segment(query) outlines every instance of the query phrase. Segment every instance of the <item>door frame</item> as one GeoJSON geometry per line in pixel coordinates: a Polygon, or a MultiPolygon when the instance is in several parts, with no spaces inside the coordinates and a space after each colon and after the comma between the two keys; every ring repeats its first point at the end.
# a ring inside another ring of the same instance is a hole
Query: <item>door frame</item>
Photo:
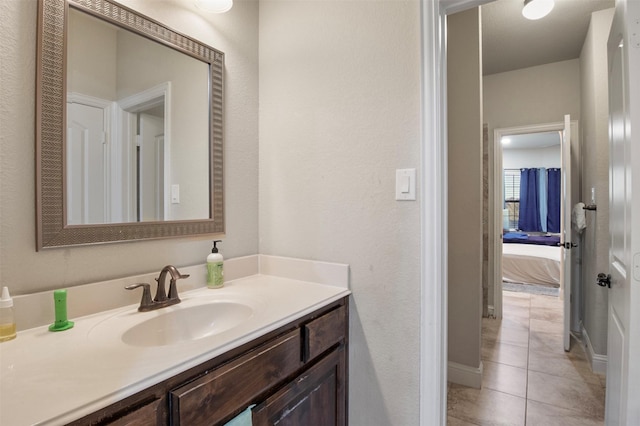
{"type": "MultiPolygon", "coordinates": [[[[493,313],[496,318],[502,318],[502,281],[500,278],[502,267],[502,246],[501,242],[502,218],[502,197],[498,194],[502,194],[502,148],[501,139],[505,136],[556,131],[561,132],[564,128],[564,122],[555,122],[551,123],[546,123],[494,129],[493,142],[493,165],[491,177],[494,183],[490,187],[492,191],[489,196],[493,200],[492,207],[488,215],[494,219],[489,223],[494,226],[489,231],[494,237],[490,244],[489,250],[493,255],[493,264],[494,276],[489,278],[490,282],[493,282],[493,313]]],[[[577,120],[571,120],[571,128],[572,140],[575,141],[578,136],[579,125],[577,120]]],[[[572,182],[572,186],[576,185],[573,191],[575,193],[579,187],[579,182],[572,182]]],[[[564,206],[570,211],[573,206],[564,206]]],[[[489,309],[491,313],[491,307],[489,309]]]]}
{"type": "MultiPolygon", "coordinates": [[[[446,425],[446,406],[447,384],[446,378],[447,348],[447,236],[443,230],[447,229],[447,202],[446,198],[447,182],[447,160],[446,33],[446,15],[484,4],[490,0],[421,0],[421,45],[422,103],[421,114],[423,130],[421,140],[421,248],[421,298],[420,363],[420,425],[446,425]]],[[[637,79],[630,81],[629,99],[633,107],[630,119],[635,124],[640,123],[640,108],[636,108],[640,93],[637,79]]],[[[624,9],[624,20],[640,15],[640,3],[618,0],[624,9]]],[[[630,366],[630,388],[636,395],[640,388],[640,366],[636,363],[630,366]]],[[[627,66],[633,70],[640,68],[640,54],[635,50],[627,66]]],[[[640,322],[640,310],[634,310],[631,323],[636,333],[640,322]]],[[[640,291],[634,288],[630,302],[635,306],[640,306],[640,291]]],[[[640,344],[636,338],[630,345],[631,356],[640,353],[640,344]]],[[[640,227],[634,229],[632,237],[640,241],[640,227]]],[[[633,405],[633,416],[640,418],[638,407],[633,405]]]]}
{"type": "Polygon", "coordinates": [[[118,112],[117,128],[113,131],[121,136],[117,139],[123,141],[123,146],[117,148],[122,152],[117,153],[123,160],[124,166],[118,164],[119,169],[113,174],[121,179],[113,184],[122,187],[126,192],[127,206],[118,206],[117,211],[126,213],[123,221],[136,220],[136,198],[139,194],[134,190],[136,169],[135,154],[135,148],[139,142],[135,131],[137,124],[133,114],[164,103],[164,154],[163,166],[164,170],[163,189],[163,206],[164,220],[171,220],[171,195],[170,190],[171,182],[172,106],[172,81],[167,81],[121,99],[117,103],[116,107],[118,112]]]}
{"type": "Polygon", "coordinates": [[[422,185],[418,185],[421,215],[421,297],[420,340],[420,422],[421,426],[438,425],[445,426],[447,421],[447,236],[447,165],[446,96],[446,15],[440,1],[421,0],[421,32],[422,42],[421,75],[422,84],[421,105],[422,124],[420,181],[422,185]]]}
{"type": "Polygon", "coordinates": [[[492,0],[421,0],[421,54],[422,97],[421,180],[422,184],[421,193],[421,293],[420,416],[420,425],[446,425],[447,367],[447,236],[443,230],[447,229],[447,142],[446,45],[446,15],[486,4],[492,0]]]}
{"type": "Polygon", "coordinates": [[[447,173],[447,122],[446,15],[461,11],[490,2],[490,0],[420,0],[421,10],[421,37],[422,41],[421,70],[422,89],[421,104],[422,133],[421,138],[421,184],[419,188],[421,208],[421,309],[420,334],[420,424],[424,426],[439,425],[446,426],[447,418],[447,299],[447,173]]]}
{"type": "Polygon", "coordinates": [[[421,269],[420,392],[420,425],[447,425],[447,322],[448,318],[447,273],[447,181],[448,168],[447,163],[447,58],[446,54],[447,38],[446,16],[488,3],[493,0],[421,0],[421,34],[422,42],[421,69],[422,85],[421,108],[422,122],[421,153],[421,245],[421,269]]]}

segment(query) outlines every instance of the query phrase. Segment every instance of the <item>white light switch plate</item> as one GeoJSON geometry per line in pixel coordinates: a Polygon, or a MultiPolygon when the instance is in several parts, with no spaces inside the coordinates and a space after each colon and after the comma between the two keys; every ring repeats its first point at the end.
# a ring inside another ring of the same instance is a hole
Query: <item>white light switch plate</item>
{"type": "Polygon", "coordinates": [[[396,200],[416,200],[416,169],[396,169],[396,200]]]}
{"type": "Polygon", "coordinates": [[[174,204],[179,204],[180,202],[180,188],[179,184],[175,184],[171,185],[171,203],[174,204]]]}

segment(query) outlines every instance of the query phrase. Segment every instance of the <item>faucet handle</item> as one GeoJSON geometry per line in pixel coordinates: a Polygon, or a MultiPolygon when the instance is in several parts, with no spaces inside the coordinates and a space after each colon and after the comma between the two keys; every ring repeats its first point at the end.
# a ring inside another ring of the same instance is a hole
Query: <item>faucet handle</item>
{"type": "Polygon", "coordinates": [[[123,287],[127,290],[131,290],[135,289],[139,287],[143,287],[143,292],[141,302],[138,311],[147,311],[151,310],[153,303],[151,296],[150,289],[150,285],[146,283],[138,283],[130,285],[123,287]]]}
{"type": "Polygon", "coordinates": [[[187,274],[181,274],[174,266],[175,274],[172,273],[170,281],[169,293],[168,296],[169,300],[175,300],[180,301],[178,294],[177,287],[177,280],[187,278],[191,275],[187,274]]]}
{"type": "Polygon", "coordinates": [[[171,278],[170,283],[168,298],[170,300],[179,302],[180,300],[178,294],[177,288],[176,281],[175,279],[171,278]]]}
{"type": "Polygon", "coordinates": [[[167,297],[165,288],[165,284],[164,284],[166,272],[163,271],[158,278],[155,278],[156,283],[157,281],[157,286],[156,295],[154,299],[155,302],[163,302],[167,300],[167,297]]]}

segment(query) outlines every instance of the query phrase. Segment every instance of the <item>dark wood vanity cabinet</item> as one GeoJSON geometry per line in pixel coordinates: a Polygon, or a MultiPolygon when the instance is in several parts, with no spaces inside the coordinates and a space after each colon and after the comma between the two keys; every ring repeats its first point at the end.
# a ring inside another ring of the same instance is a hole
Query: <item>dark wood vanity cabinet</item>
{"type": "Polygon", "coordinates": [[[339,345],[339,342],[346,342],[347,324],[346,307],[340,306],[302,325],[302,360],[312,365],[270,397],[253,409],[253,426],[288,425],[322,426],[329,425],[346,425],[346,369],[347,365],[346,344],[339,345]],[[334,351],[326,352],[338,343],[334,351]]]}
{"type": "Polygon", "coordinates": [[[344,348],[340,348],[330,353],[276,393],[265,401],[253,409],[253,426],[290,425],[320,426],[331,425],[346,425],[346,405],[344,401],[346,397],[344,379],[346,371],[344,348]]]}
{"type": "Polygon", "coordinates": [[[347,424],[347,388],[348,366],[347,356],[348,334],[348,298],[344,298],[255,340],[75,422],[72,425],[180,425],[184,426],[223,425],[254,403],[252,411],[253,425],[330,426],[347,424]]]}

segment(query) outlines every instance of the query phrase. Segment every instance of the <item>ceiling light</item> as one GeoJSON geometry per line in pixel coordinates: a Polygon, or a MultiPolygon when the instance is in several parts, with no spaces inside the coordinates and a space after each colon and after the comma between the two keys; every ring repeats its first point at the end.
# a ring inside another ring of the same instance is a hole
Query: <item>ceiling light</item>
{"type": "Polygon", "coordinates": [[[233,4],[233,0],[196,0],[195,3],[199,8],[207,12],[216,13],[223,13],[228,11],[232,8],[233,4]]]}
{"type": "Polygon", "coordinates": [[[554,7],[554,0],[524,0],[524,6],[522,12],[524,17],[530,20],[535,20],[540,19],[544,17],[550,13],[554,7]]]}
{"type": "Polygon", "coordinates": [[[501,143],[504,145],[507,145],[511,143],[511,139],[509,138],[504,137],[501,139],[501,143]]]}

